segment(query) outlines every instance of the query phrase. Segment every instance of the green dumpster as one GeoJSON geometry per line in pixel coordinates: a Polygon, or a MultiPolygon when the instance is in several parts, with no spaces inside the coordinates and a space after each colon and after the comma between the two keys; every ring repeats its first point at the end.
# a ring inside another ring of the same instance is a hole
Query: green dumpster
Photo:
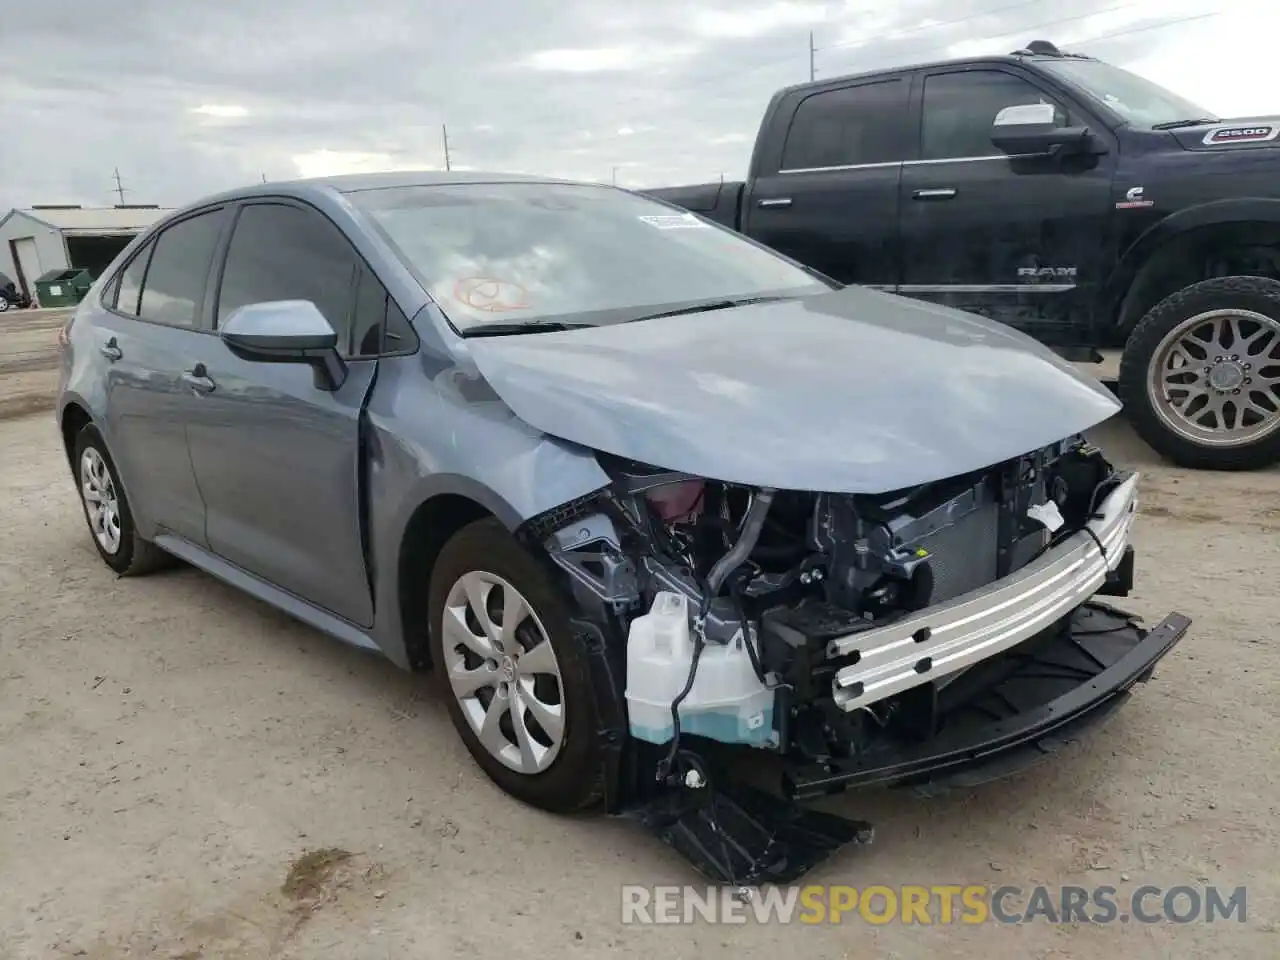
{"type": "Polygon", "coordinates": [[[93,278],[87,270],[80,268],[50,270],[43,274],[35,281],[36,297],[40,307],[58,307],[75,306],[80,302],[93,284],[93,278]]]}

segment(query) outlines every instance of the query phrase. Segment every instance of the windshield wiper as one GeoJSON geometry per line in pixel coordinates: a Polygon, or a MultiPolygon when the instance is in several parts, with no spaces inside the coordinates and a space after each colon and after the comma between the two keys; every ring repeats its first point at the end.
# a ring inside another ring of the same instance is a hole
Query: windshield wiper
{"type": "Polygon", "coordinates": [[[491,323],[483,323],[467,329],[461,334],[465,338],[496,336],[541,332],[563,331],[594,326],[594,324],[547,320],[532,320],[526,321],[491,323]]]}
{"type": "Polygon", "coordinates": [[[1199,118],[1171,121],[1152,125],[1151,129],[1164,131],[1218,122],[1218,118],[1212,117],[1199,118]]]}
{"type": "Polygon", "coordinates": [[[790,300],[796,298],[788,296],[760,296],[741,298],[717,300],[631,318],[628,322],[678,316],[731,308],[752,304],[790,300]]]}

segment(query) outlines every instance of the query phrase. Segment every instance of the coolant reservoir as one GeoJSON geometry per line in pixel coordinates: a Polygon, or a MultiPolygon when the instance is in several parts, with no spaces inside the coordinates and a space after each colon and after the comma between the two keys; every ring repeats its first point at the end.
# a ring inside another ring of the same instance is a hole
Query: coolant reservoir
{"type": "MultiPolygon", "coordinates": [[[[680,593],[659,592],[649,613],[636,618],[630,626],[627,648],[627,700],[631,735],[658,744],[670,742],[674,733],[670,706],[687,682],[693,651],[688,598],[680,593]]],[[[682,734],[698,735],[723,742],[769,747],[778,742],[773,723],[774,693],[757,678],[740,631],[729,644],[706,643],[700,656],[694,686],[678,707],[682,734]]]]}

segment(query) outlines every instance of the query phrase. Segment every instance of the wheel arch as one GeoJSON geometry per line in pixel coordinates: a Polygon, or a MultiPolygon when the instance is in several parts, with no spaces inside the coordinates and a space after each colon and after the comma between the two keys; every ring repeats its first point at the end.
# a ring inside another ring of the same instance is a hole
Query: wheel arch
{"type": "Polygon", "coordinates": [[[437,560],[445,544],[460,530],[478,520],[495,517],[514,530],[514,525],[508,511],[491,502],[491,498],[455,488],[440,490],[421,499],[408,516],[398,542],[395,578],[399,625],[408,666],[412,669],[430,668],[429,644],[428,585],[437,560]]]}
{"type": "Polygon", "coordinates": [[[73,399],[64,403],[60,408],[58,418],[59,428],[68,465],[74,475],[75,467],[73,459],[76,438],[83,428],[93,423],[93,419],[86,406],[73,399]]]}
{"type": "Polygon", "coordinates": [[[1149,228],[1124,253],[1102,295],[1104,317],[1108,318],[1115,345],[1119,346],[1148,311],[1166,297],[1191,284],[1214,277],[1241,274],[1280,278],[1280,200],[1242,198],[1216,201],[1180,210],[1149,228]]]}

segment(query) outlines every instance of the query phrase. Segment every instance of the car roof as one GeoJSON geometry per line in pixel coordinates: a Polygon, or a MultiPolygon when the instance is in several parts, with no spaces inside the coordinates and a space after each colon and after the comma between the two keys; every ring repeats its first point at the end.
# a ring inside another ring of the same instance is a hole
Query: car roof
{"type": "Polygon", "coordinates": [[[283,196],[304,199],[315,199],[322,195],[345,194],[374,190],[419,186],[435,186],[492,183],[526,183],[571,184],[589,186],[608,186],[603,184],[589,183],[543,176],[494,172],[424,170],[353,174],[275,181],[252,184],[204,197],[184,207],[179,213],[201,206],[261,196],[283,196]]]}

